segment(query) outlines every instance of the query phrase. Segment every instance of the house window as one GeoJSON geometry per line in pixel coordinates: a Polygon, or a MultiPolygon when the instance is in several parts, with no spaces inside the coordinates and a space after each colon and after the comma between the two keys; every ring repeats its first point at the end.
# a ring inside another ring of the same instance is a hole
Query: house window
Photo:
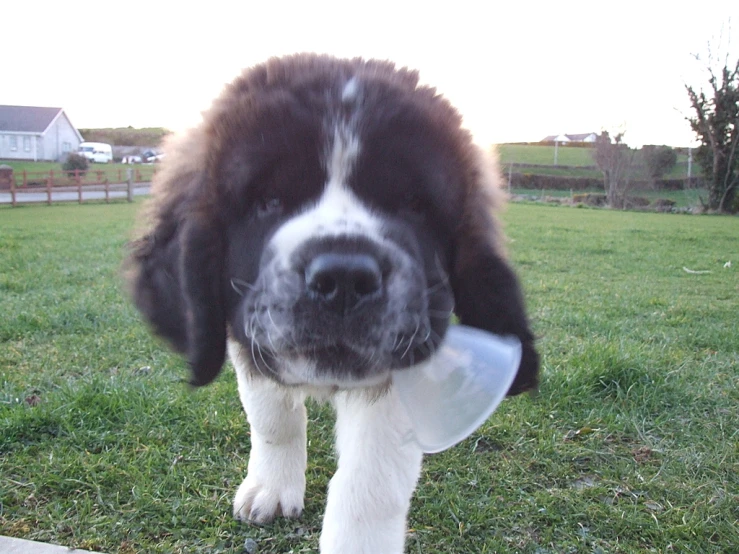
{"type": "Polygon", "coordinates": [[[23,140],[23,148],[25,152],[30,152],[31,150],[31,138],[24,135],[23,140]]]}
{"type": "Polygon", "coordinates": [[[71,143],[69,142],[63,142],[62,145],[62,151],[63,153],[67,153],[71,151],[71,143]]]}
{"type": "Polygon", "coordinates": [[[17,151],[18,146],[17,143],[17,137],[11,135],[10,138],[9,143],[10,151],[17,151]]]}

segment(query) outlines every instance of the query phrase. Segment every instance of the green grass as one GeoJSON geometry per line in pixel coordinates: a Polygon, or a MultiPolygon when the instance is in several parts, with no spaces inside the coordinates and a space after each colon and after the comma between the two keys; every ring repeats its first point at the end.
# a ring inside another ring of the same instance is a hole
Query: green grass
{"type": "MultiPolygon", "coordinates": [[[[64,174],[61,163],[51,162],[13,161],[0,161],[0,164],[8,165],[13,168],[17,185],[22,186],[22,172],[27,171],[27,180],[33,182],[41,182],[49,176],[50,171],[54,171],[55,184],[67,184],[61,179],[64,174]]],[[[143,181],[150,180],[157,166],[152,164],[138,164],[132,165],[115,163],[101,164],[91,163],[84,179],[89,182],[95,182],[99,179],[97,173],[102,171],[110,182],[125,181],[128,168],[137,171],[143,181]]]]}
{"type": "MultiPolygon", "coordinates": [[[[557,150],[557,165],[566,166],[572,166],[567,169],[556,168],[554,161],[555,146],[547,145],[517,144],[504,144],[496,146],[502,168],[506,171],[509,165],[513,164],[514,170],[535,174],[599,178],[603,177],[600,171],[587,168],[595,166],[591,148],[559,146],[557,150]],[[530,164],[551,165],[551,168],[516,168],[516,164],[530,164]]],[[[687,154],[678,154],[677,162],[684,165],[677,165],[663,177],[669,179],[685,179],[687,174],[687,154]]],[[[697,164],[693,164],[692,173],[694,177],[700,174],[700,169],[697,164]]]]}
{"type": "MultiPolygon", "coordinates": [[[[739,383],[738,379],[739,218],[635,213],[516,204],[505,213],[512,256],[523,282],[544,362],[540,395],[508,400],[477,433],[450,451],[427,457],[410,513],[408,553],[533,553],[732,552],[739,543],[739,383]],[[712,273],[688,274],[683,266],[712,273]]],[[[308,489],[303,519],[259,528],[240,525],[230,519],[230,499],[244,475],[248,459],[249,432],[238,401],[233,373],[225,372],[213,386],[192,391],[182,381],[186,374],[184,363],[151,338],[120,290],[118,267],[137,204],[0,208],[0,533],[113,553],[242,552],[245,538],[257,540],[260,553],[316,552],[327,485],[335,465],[331,443],[332,415],[326,407],[310,404],[308,489]]]]}
{"type": "MultiPolygon", "coordinates": [[[[503,144],[497,146],[498,154],[502,165],[513,163],[539,164],[546,165],[554,165],[555,146],[543,145],[503,144]]],[[[558,165],[577,166],[593,166],[594,162],[592,157],[590,148],[560,146],[557,150],[558,165]]]]}
{"type": "MultiPolygon", "coordinates": [[[[63,164],[58,162],[44,162],[22,161],[3,160],[1,163],[9,166],[13,168],[15,173],[19,173],[25,170],[30,173],[38,173],[43,172],[47,173],[52,170],[61,172],[63,164]]],[[[148,164],[139,164],[133,165],[114,163],[102,164],[90,163],[89,170],[103,170],[108,171],[121,169],[136,168],[140,169],[144,168],[153,167],[148,164]]]]}

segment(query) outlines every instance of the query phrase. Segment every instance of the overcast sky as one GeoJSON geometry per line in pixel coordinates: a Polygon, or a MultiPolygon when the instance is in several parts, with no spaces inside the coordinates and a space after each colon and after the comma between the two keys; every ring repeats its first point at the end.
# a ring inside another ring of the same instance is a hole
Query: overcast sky
{"type": "Polygon", "coordinates": [[[304,51],[388,59],[420,70],[422,80],[439,88],[459,109],[480,143],[536,141],[550,134],[625,130],[626,141],[633,145],[652,144],[688,145],[694,139],[684,118],[689,112],[684,83],[703,84],[705,80],[691,54],[705,54],[710,40],[715,46],[728,47],[735,61],[739,50],[739,1],[702,0],[697,2],[628,1],[586,1],[506,2],[504,8],[494,6],[500,2],[369,0],[363,2],[307,0],[301,2],[185,1],[70,2],[37,0],[9,2],[0,10],[0,104],[63,107],[76,127],[161,126],[177,130],[193,125],[224,85],[245,68],[273,56],[304,51]]]}

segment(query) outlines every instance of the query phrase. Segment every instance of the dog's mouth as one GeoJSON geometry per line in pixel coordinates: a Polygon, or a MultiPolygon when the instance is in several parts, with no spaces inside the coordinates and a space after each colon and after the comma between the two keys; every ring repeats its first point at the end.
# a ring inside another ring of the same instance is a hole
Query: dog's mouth
{"type": "Polygon", "coordinates": [[[374,381],[391,371],[410,367],[424,360],[434,353],[441,339],[428,325],[419,325],[413,332],[392,334],[388,333],[382,339],[354,341],[332,335],[322,335],[310,334],[299,339],[293,335],[288,341],[265,340],[263,335],[246,337],[246,343],[251,350],[251,357],[256,370],[262,374],[289,384],[316,384],[330,382],[364,383],[374,381]]]}

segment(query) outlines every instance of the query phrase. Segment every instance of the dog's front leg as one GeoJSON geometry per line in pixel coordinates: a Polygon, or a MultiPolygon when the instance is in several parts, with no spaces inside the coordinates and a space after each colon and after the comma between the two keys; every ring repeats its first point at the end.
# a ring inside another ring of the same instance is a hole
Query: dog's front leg
{"type": "Polygon", "coordinates": [[[376,399],[360,391],[338,393],[334,401],[337,413],[336,441],[339,458],[337,471],[330,483],[328,499],[320,543],[322,554],[403,554],[407,515],[412,495],[420,473],[422,456],[421,450],[407,438],[410,425],[394,391],[390,390],[376,399]]]}
{"type": "Polygon", "coordinates": [[[240,398],[245,409],[250,426],[251,446],[247,475],[235,495],[233,507],[234,515],[237,519],[259,523],[267,523],[277,515],[288,517],[298,517],[303,510],[306,481],[305,474],[307,460],[306,447],[306,429],[307,419],[303,395],[298,390],[284,387],[262,376],[251,375],[249,367],[236,346],[230,343],[229,348],[236,371],[240,398]]]}

